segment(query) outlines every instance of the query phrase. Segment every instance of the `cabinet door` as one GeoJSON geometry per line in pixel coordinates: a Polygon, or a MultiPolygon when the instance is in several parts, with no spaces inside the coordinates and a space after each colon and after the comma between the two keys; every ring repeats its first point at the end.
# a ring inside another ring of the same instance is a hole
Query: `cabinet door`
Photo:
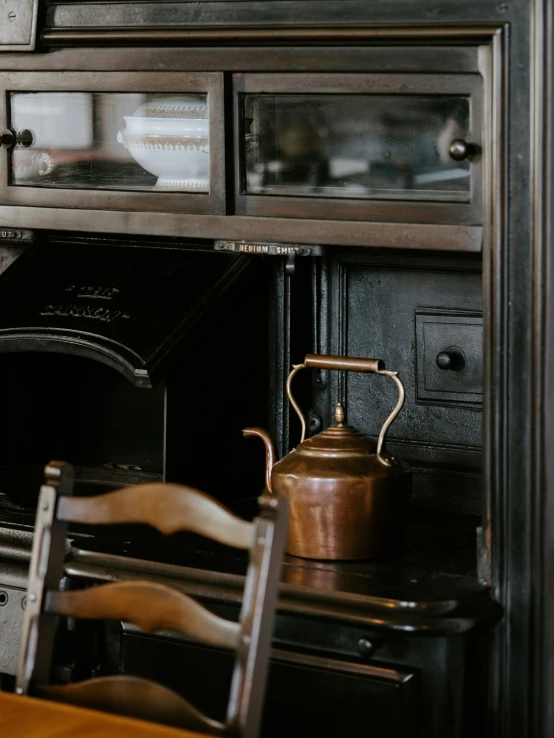
{"type": "MultiPolygon", "coordinates": [[[[340,736],[359,736],[397,738],[420,735],[421,721],[419,706],[419,673],[408,668],[402,670],[374,665],[367,665],[274,649],[269,672],[260,738],[336,738],[340,736]]],[[[126,634],[124,641],[124,669],[128,673],[156,680],[176,690],[211,717],[224,721],[234,658],[233,653],[134,634],[126,634]]]]}
{"type": "Polygon", "coordinates": [[[477,224],[481,222],[482,187],[482,79],[479,75],[371,74],[234,74],[236,137],[236,208],[238,214],[421,222],[477,224]]]}
{"type": "Polygon", "coordinates": [[[0,124],[4,129],[3,137],[4,149],[0,155],[0,204],[72,208],[197,213],[224,213],[224,153],[223,84],[222,75],[217,73],[139,72],[120,73],[64,72],[0,73],[0,124]]]}

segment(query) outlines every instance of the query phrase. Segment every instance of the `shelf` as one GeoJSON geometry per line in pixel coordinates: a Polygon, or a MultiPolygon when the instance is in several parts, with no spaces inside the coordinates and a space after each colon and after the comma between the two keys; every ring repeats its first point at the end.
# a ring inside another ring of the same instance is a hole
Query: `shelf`
{"type": "MultiPolygon", "coordinates": [[[[353,561],[329,562],[308,560],[285,555],[282,580],[286,584],[346,594],[388,599],[404,602],[406,607],[412,610],[424,600],[427,611],[433,602],[437,613],[453,609],[456,600],[481,590],[475,571],[476,554],[475,533],[477,519],[418,510],[414,509],[405,533],[403,549],[395,558],[384,561],[353,561]]],[[[182,566],[241,576],[245,574],[247,561],[246,554],[232,550],[190,534],[178,534],[165,538],[148,529],[97,531],[98,535],[87,539],[86,545],[78,543],[80,536],[75,537],[75,546],[98,555],[127,556],[133,559],[174,566],[182,566]]]]}
{"type": "MultiPolygon", "coordinates": [[[[279,610],[284,613],[355,623],[369,627],[430,635],[456,634],[496,621],[501,615],[500,607],[490,599],[487,589],[478,581],[475,570],[475,520],[414,510],[411,523],[406,533],[404,552],[395,559],[385,562],[316,562],[285,556],[283,568],[279,610]]],[[[145,528],[133,533],[129,530],[81,540],[76,535],[66,564],[66,574],[77,578],[107,581],[145,577],[172,584],[195,596],[219,603],[240,602],[247,562],[246,556],[188,534],[177,534],[165,540],[145,528]]]]}
{"type": "MultiPolygon", "coordinates": [[[[327,562],[306,560],[286,555],[283,564],[280,609],[285,612],[321,618],[339,619],[402,631],[437,635],[461,632],[498,619],[501,612],[477,577],[475,532],[478,518],[434,512],[413,508],[403,538],[402,550],[386,561],[355,561],[327,562]]],[[[74,578],[101,581],[117,579],[149,578],[170,583],[192,594],[215,602],[240,603],[247,562],[246,552],[234,550],[191,534],[183,533],[165,537],[147,526],[74,527],[68,533],[72,544],[67,560],[66,573],[74,578]]],[[[10,549],[20,560],[25,547],[29,557],[34,517],[31,501],[19,498],[23,505],[16,505],[4,494],[0,499],[2,523],[0,527],[0,554],[10,559],[10,549]],[[26,530],[27,540],[20,540],[26,530]]],[[[79,478],[77,493],[88,494],[143,480],[139,472],[83,469],[76,472],[79,478]]],[[[255,514],[257,501],[253,498],[232,504],[234,512],[249,520],[255,514]]]]}

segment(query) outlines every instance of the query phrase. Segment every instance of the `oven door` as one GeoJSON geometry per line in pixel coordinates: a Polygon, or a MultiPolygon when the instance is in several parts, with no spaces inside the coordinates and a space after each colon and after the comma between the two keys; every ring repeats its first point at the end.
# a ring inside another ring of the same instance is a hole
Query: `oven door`
{"type": "Polygon", "coordinates": [[[236,214],[358,220],[478,224],[482,223],[482,77],[476,74],[238,74],[234,75],[235,124],[236,214]]]}
{"type": "Polygon", "coordinates": [[[65,72],[0,72],[0,123],[4,150],[0,156],[0,203],[6,205],[192,213],[224,213],[224,151],[223,76],[218,73],[142,72],[65,72]]]}

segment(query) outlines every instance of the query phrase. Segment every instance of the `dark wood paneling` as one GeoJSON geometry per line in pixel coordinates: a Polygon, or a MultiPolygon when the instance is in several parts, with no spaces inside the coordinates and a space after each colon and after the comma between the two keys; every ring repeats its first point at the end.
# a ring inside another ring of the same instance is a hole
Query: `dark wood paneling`
{"type": "Polygon", "coordinates": [[[47,26],[63,28],[127,27],[146,26],[157,27],[227,25],[268,26],[273,24],[285,26],[355,24],[370,22],[382,24],[399,24],[409,28],[435,23],[445,34],[460,35],[466,29],[452,28],[455,23],[467,25],[472,22],[508,22],[517,17],[518,2],[512,3],[504,8],[496,2],[483,2],[479,0],[447,0],[427,7],[418,0],[391,3],[386,0],[376,0],[370,3],[365,0],[311,0],[226,0],[198,2],[155,2],[151,3],[110,1],[73,3],[48,0],[47,26]]]}
{"type": "Polygon", "coordinates": [[[533,161],[534,243],[534,303],[535,319],[533,340],[534,380],[532,406],[536,421],[534,426],[533,445],[535,454],[534,476],[532,570],[535,575],[533,634],[535,638],[532,648],[536,689],[533,694],[532,711],[535,735],[545,736],[554,734],[554,703],[552,696],[554,689],[554,476],[554,406],[552,388],[554,381],[554,98],[554,5],[547,0],[535,2],[535,41],[533,62],[534,88],[533,108],[535,112],[533,161]]]}
{"type": "MultiPolygon", "coordinates": [[[[363,38],[353,47],[341,47],[340,55],[330,57],[328,49],[320,46],[305,47],[287,44],[287,48],[263,44],[263,54],[258,47],[218,47],[208,48],[186,44],[181,48],[168,48],[168,40],[161,37],[156,41],[156,48],[143,48],[138,55],[136,48],[116,48],[117,44],[105,49],[81,48],[64,48],[47,53],[23,54],[3,53],[0,59],[2,70],[37,71],[47,68],[53,71],[83,69],[89,71],[188,71],[219,72],[226,71],[257,72],[280,71],[287,68],[298,72],[319,71],[324,67],[332,67],[351,72],[382,72],[425,73],[438,72],[479,73],[481,66],[479,59],[479,46],[472,45],[460,47],[440,46],[433,47],[393,46],[368,46],[363,38]]],[[[77,31],[76,44],[81,47],[82,42],[77,31]]],[[[114,41],[125,37],[119,31],[114,41]]],[[[68,40],[63,38],[64,45],[69,47],[68,40]]],[[[137,43],[132,38],[129,43],[137,43]]]]}
{"type": "Polygon", "coordinates": [[[481,252],[483,229],[479,226],[457,226],[385,222],[321,221],[311,219],[277,218],[243,216],[193,215],[169,213],[102,211],[101,218],[96,210],[0,206],[0,225],[12,227],[32,227],[37,229],[83,231],[91,233],[123,233],[127,235],[166,236],[191,239],[198,238],[254,241],[305,244],[326,244],[397,249],[410,249],[445,252],[481,252]]]}

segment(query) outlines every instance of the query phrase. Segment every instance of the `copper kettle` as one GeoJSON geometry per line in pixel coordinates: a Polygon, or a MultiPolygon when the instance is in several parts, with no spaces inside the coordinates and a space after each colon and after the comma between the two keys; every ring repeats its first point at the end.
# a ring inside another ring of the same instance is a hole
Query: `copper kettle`
{"type": "Polygon", "coordinates": [[[385,434],[403,406],[405,393],[397,372],[386,370],[383,360],[329,356],[308,354],[302,364],[294,365],[287,381],[287,395],[301,422],[302,434],[300,445],[274,465],[275,450],[268,432],[261,428],[245,428],[243,435],[260,437],[266,445],[266,486],[268,490],[288,497],[290,509],[286,552],[292,555],[312,559],[337,560],[362,559],[378,557],[395,545],[411,490],[411,472],[400,460],[384,453],[385,434]],[[344,411],[339,402],[335,409],[335,425],[306,440],[306,421],[291,392],[291,381],[298,372],[306,367],[346,371],[370,372],[391,378],[397,386],[399,397],[396,406],[383,425],[377,441],[344,424],[344,411]]]}

